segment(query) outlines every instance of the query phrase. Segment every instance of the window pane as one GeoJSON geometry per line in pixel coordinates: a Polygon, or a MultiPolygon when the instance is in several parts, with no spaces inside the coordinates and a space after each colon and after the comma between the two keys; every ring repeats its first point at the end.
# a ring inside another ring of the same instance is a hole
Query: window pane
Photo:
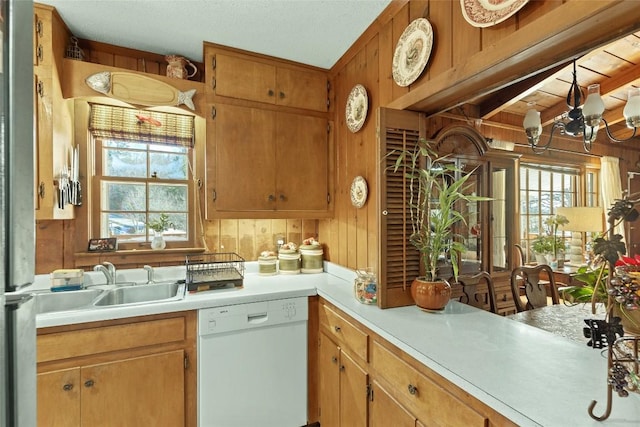
{"type": "Polygon", "coordinates": [[[119,241],[126,240],[131,240],[145,241],[146,225],[144,220],[145,216],[143,213],[103,213],[101,221],[103,225],[102,230],[101,237],[109,236],[110,237],[117,237],[119,241]]]}
{"type": "Polygon", "coordinates": [[[149,211],[158,212],[162,212],[181,211],[186,212],[188,208],[187,200],[188,188],[186,184],[149,184],[149,211]]]}
{"type": "Polygon", "coordinates": [[[105,148],[104,153],[104,170],[103,174],[106,176],[127,177],[147,177],[147,171],[146,152],[142,151],[135,151],[105,148]]]}
{"type": "Polygon", "coordinates": [[[128,183],[109,181],[103,181],[101,184],[101,210],[106,211],[145,211],[146,197],[144,184],[134,183],[128,183]]]}
{"type": "Polygon", "coordinates": [[[187,156],[182,154],[158,153],[151,152],[149,156],[150,160],[150,168],[151,172],[156,174],[157,178],[166,179],[187,179],[187,156]]]}
{"type": "Polygon", "coordinates": [[[103,140],[103,146],[113,148],[120,148],[140,150],[146,150],[148,144],[144,143],[140,143],[127,141],[111,140],[103,140]]]}

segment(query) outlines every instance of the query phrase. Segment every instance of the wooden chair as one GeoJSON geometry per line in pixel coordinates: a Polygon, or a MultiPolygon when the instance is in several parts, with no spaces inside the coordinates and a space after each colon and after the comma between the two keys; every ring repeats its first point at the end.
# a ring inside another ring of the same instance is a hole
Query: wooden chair
{"type": "Polygon", "coordinates": [[[521,245],[519,244],[514,244],[514,246],[516,249],[519,255],[519,261],[518,266],[524,266],[526,262],[524,251],[521,245]]]}
{"type": "Polygon", "coordinates": [[[541,307],[548,305],[547,290],[547,285],[550,289],[551,299],[552,304],[559,304],[559,297],[554,278],[553,271],[549,265],[543,264],[535,266],[521,266],[514,269],[511,274],[511,287],[513,296],[517,311],[520,312],[541,307]],[[525,305],[520,297],[520,289],[523,288],[526,301],[525,305]],[[544,272],[548,276],[548,280],[541,279],[540,276],[544,272]]]}
{"type": "Polygon", "coordinates": [[[461,285],[463,294],[458,301],[485,310],[497,314],[497,308],[494,284],[489,273],[485,271],[472,275],[464,275],[458,276],[458,283],[461,285]]]}

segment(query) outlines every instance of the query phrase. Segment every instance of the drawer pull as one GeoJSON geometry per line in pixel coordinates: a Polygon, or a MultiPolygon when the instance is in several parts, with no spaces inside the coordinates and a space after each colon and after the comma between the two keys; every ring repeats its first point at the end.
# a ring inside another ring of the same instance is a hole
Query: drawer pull
{"type": "Polygon", "coordinates": [[[71,391],[73,388],[73,384],[69,383],[65,384],[64,383],[63,390],[66,391],[71,391]]]}
{"type": "Polygon", "coordinates": [[[408,385],[408,390],[411,395],[416,395],[418,391],[417,387],[411,384],[408,385]]]}
{"type": "Polygon", "coordinates": [[[341,332],[341,327],[337,326],[334,326],[335,333],[336,332],[341,332]]]}
{"type": "Polygon", "coordinates": [[[86,382],[85,380],[84,386],[88,388],[92,387],[94,385],[94,381],[92,380],[87,380],[86,382]]]}

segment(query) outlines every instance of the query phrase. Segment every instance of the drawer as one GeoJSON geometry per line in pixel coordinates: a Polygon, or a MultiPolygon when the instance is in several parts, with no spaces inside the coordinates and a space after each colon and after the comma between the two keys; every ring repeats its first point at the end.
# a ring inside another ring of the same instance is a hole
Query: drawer
{"type": "Polygon", "coordinates": [[[187,337],[186,317],[175,317],[173,318],[151,320],[133,323],[99,327],[63,332],[37,335],[37,363],[108,352],[182,341],[187,337]]]}
{"type": "Polygon", "coordinates": [[[416,370],[377,342],[374,341],[372,347],[372,364],[375,373],[385,380],[390,385],[393,392],[403,406],[407,407],[416,417],[429,425],[451,426],[455,425],[483,427],[487,425],[488,420],[437,384],[416,370]]]}
{"type": "Polygon", "coordinates": [[[352,323],[346,319],[346,316],[340,314],[335,310],[323,304],[320,308],[319,313],[319,321],[320,325],[341,347],[346,349],[366,362],[368,362],[368,334],[364,332],[352,323]]]}

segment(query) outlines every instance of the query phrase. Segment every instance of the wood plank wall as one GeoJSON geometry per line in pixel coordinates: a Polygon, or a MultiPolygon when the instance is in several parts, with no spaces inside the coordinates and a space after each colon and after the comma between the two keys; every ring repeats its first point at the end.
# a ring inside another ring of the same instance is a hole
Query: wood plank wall
{"type": "MultiPolygon", "coordinates": [[[[562,0],[548,0],[531,2],[514,16],[497,25],[483,29],[472,27],[464,20],[459,1],[415,0],[399,0],[392,3],[345,54],[330,71],[335,76],[336,110],[336,201],[334,218],[319,221],[319,237],[330,250],[330,260],[346,267],[355,268],[378,265],[378,218],[382,213],[376,209],[376,188],[377,146],[376,111],[379,106],[384,106],[415,89],[428,84],[430,80],[463,66],[466,58],[495,45],[521,28],[540,19],[566,2],[562,0]],[[398,87],[392,77],[393,52],[402,33],[411,21],[419,17],[428,17],[434,32],[434,46],[428,63],[422,75],[408,88],[398,87]],[[364,84],[369,96],[368,116],[362,129],[354,134],[348,131],[344,122],[344,107],[350,90],[356,84],[364,84]],[[369,198],[364,208],[356,209],[350,203],[349,190],[353,177],[363,175],[369,184],[369,198]]],[[[625,182],[627,170],[637,169],[638,152],[630,146],[601,145],[594,147],[593,156],[583,156],[581,143],[569,139],[553,144],[562,150],[579,153],[574,155],[552,150],[542,156],[533,156],[527,146],[524,132],[507,128],[498,128],[482,124],[478,130],[487,137],[521,143],[515,150],[527,159],[568,164],[599,164],[598,157],[604,154],[621,158],[621,173],[625,182]]],[[[431,120],[429,128],[437,130],[452,121],[444,119],[431,120]]],[[[522,123],[509,123],[519,128],[522,123]]]]}

